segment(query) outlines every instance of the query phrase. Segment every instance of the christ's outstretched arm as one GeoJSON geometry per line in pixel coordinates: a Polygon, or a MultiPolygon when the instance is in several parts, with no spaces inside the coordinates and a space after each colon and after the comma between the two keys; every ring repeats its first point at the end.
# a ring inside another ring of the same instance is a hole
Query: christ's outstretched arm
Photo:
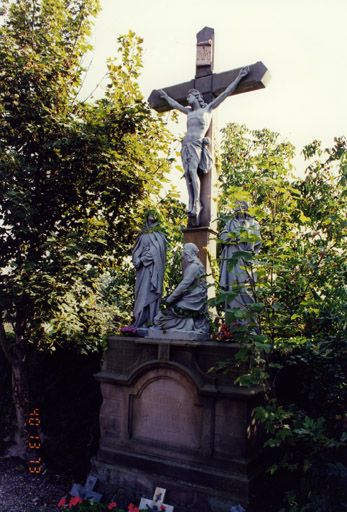
{"type": "Polygon", "coordinates": [[[247,76],[249,72],[250,71],[248,66],[244,67],[240,70],[239,74],[235,80],[214,100],[208,105],[208,109],[210,112],[214,109],[218,107],[227,97],[235,91],[237,87],[241,80],[247,76]]]}
{"type": "Polygon", "coordinates": [[[187,115],[190,111],[190,109],[185,107],[179,103],[169,96],[166,92],[161,89],[158,91],[161,98],[165,99],[170,106],[182,112],[187,115]]]}

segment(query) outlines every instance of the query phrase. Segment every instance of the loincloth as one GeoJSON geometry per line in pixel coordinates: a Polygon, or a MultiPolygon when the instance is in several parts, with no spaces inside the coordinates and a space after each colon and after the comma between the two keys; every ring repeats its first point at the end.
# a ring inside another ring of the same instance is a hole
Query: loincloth
{"type": "Polygon", "coordinates": [[[207,146],[209,142],[209,138],[204,138],[196,141],[182,142],[181,155],[183,166],[185,170],[189,168],[189,164],[194,163],[205,175],[209,172],[212,166],[212,158],[207,146]]]}

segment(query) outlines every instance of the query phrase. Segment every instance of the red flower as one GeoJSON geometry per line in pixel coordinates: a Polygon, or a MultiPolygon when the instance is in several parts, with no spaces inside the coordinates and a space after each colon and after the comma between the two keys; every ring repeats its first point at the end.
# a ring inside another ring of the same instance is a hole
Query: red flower
{"type": "Polygon", "coordinates": [[[110,510],[111,510],[117,506],[116,502],[111,502],[108,506],[107,508],[110,510]]]}
{"type": "Polygon", "coordinates": [[[133,502],[132,504],[131,502],[128,506],[128,512],[139,512],[139,508],[134,506],[133,502]]]}
{"type": "Polygon", "coordinates": [[[62,507],[66,504],[66,500],[65,498],[61,498],[61,499],[57,505],[58,507],[62,507]]]}
{"type": "Polygon", "coordinates": [[[160,510],[165,511],[166,509],[167,508],[163,505],[161,505],[160,510]]]}
{"type": "Polygon", "coordinates": [[[69,508],[71,508],[79,503],[82,503],[82,499],[78,497],[71,497],[69,504],[69,508]]]}

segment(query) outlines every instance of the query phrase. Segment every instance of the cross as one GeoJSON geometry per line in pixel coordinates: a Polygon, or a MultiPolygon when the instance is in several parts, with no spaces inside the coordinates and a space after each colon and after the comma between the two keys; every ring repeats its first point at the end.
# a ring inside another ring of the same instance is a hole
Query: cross
{"type": "Polygon", "coordinates": [[[152,500],[144,498],[141,499],[139,506],[139,510],[147,510],[153,512],[163,512],[161,511],[169,512],[174,512],[174,507],[163,503],[166,491],[166,489],[157,487],[155,490],[152,500]]]}
{"type": "MultiPolygon", "coordinates": [[[[241,68],[219,73],[213,73],[214,57],[214,29],[206,27],[197,34],[196,74],[195,78],[189,81],[163,89],[171,98],[183,106],[188,106],[187,97],[189,89],[196,89],[200,91],[205,102],[209,103],[219,96],[237,77],[241,68]]],[[[188,229],[184,230],[184,243],[193,242],[198,246],[200,259],[204,263],[207,273],[209,268],[208,257],[206,248],[215,255],[216,249],[212,239],[215,237],[215,226],[217,214],[215,201],[213,199],[213,194],[217,181],[215,165],[213,164],[211,170],[206,174],[198,171],[201,184],[200,192],[201,212],[196,219],[188,218],[188,229]]],[[[261,61],[249,66],[249,73],[238,85],[231,95],[238,94],[264,88],[270,79],[270,73],[261,61]]],[[[161,97],[159,91],[154,89],[148,99],[150,105],[159,112],[165,112],[172,108],[165,99],[161,97]]],[[[212,143],[209,147],[213,162],[213,142],[217,131],[213,118],[205,136],[209,138],[212,143]]]]}
{"type": "Polygon", "coordinates": [[[98,493],[93,490],[97,482],[97,478],[93,476],[89,475],[87,479],[84,487],[79,484],[73,484],[70,494],[71,496],[76,497],[83,499],[93,500],[95,502],[100,502],[102,495],[98,493]]]}

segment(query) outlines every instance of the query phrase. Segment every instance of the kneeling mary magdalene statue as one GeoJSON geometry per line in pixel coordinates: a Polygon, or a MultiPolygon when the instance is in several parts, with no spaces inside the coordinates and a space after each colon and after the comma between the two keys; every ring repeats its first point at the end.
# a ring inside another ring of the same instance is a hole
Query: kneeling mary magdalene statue
{"type": "Polygon", "coordinates": [[[188,331],[206,335],[209,331],[209,323],[207,315],[207,294],[205,268],[197,256],[198,250],[197,246],[192,243],[186,243],[183,248],[182,254],[183,272],[183,278],[171,295],[167,298],[166,302],[168,306],[167,310],[156,317],[154,323],[156,328],[165,331],[188,331]]]}
{"type": "Polygon", "coordinates": [[[143,327],[149,324],[153,323],[155,317],[159,311],[159,307],[162,295],[166,258],[166,241],[164,235],[159,229],[159,221],[156,211],[151,211],[147,214],[145,226],[137,238],[132,253],[132,258],[136,271],[135,301],[134,310],[135,323],[131,324],[135,327],[143,327]]]}

